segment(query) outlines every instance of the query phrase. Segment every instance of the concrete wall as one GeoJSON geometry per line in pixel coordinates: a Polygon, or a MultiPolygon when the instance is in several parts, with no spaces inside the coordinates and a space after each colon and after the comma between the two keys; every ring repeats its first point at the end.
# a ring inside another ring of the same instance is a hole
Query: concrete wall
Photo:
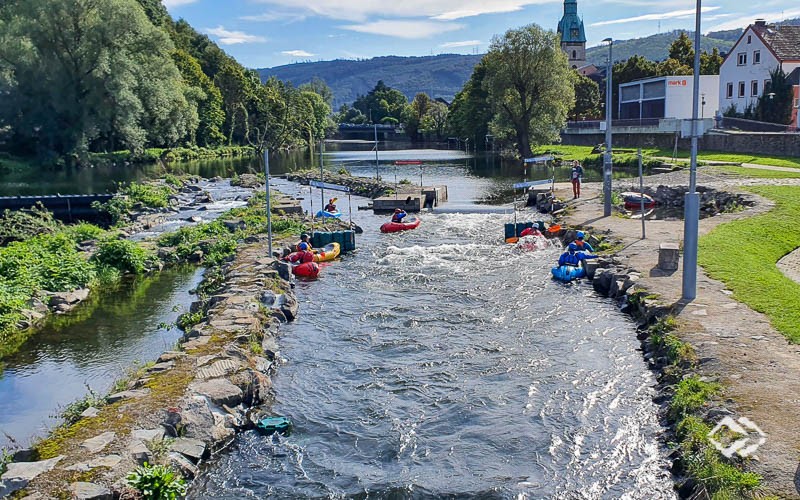
{"type": "MultiPolygon", "coordinates": [[[[790,156],[800,157],[800,134],[770,133],[755,133],[753,134],[709,134],[700,139],[698,144],[699,150],[718,151],[733,153],[790,156]]],[[[652,147],[666,149],[673,149],[676,137],[672,134],[613,134],[613,146],[621,148],[652,147]]],[[[604,134],[562,134],[562,143],[566,145],[573,145],[592,146],[604,143],[604,134]]],[[[688,150],[690,146],[690,139],[679,139],[678,149],[688,150]]]]}

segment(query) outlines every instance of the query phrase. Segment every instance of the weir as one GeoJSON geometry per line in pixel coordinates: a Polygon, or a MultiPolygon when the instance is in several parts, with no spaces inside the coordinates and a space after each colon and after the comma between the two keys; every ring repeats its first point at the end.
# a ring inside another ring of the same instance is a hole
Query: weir
{"type": "Polygon", "coordinates": [[[99,216],[99,212],[91,206],[96,202],[104,203],[112,199],[114,194],[63,195],[25,196],[0,197],[0,211],[7,210],[13,211],[30,209],[38,204],[42,205],[58,219],[68,221],[79,219],[95,218],[99,216]]]}

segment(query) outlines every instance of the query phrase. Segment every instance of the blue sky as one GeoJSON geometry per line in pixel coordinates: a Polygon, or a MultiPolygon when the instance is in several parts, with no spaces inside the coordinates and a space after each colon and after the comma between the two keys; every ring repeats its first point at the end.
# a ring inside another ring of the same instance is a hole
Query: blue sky
{"type": "MultiPolygon", "coordinates": [[[[554,30],[563,10],[562,0],[163,0],[173,17],[186,19],[198,30],[207,34],[244,65],[252,68],[268,67],[303,61],[364,58],[386,55],[417,56],[444,53],[462,53],[485,52],[492,36],[513,27],[534,23],[554,30]]],[[[648,0],[578,0],[579,13],[584,19],[589,45],[597,45],[603,38],[628,39],[676,29],[693,29],[695,0],[673,0],[667,3],[648,0]]],[[[795,0],[769,0],[758,2],[743,0],[711,0],[704,2],[703,32],[745,26],[759,16],[771,21],[800,16],[800,4],[795,0]]]]}

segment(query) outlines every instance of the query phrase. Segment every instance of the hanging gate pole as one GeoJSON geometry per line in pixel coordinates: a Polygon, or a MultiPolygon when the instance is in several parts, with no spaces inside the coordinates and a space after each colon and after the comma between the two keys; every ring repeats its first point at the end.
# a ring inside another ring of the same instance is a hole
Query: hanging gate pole
{"type": "Polygon", "coordinates": [[[270,185],[269,161],[268,157],[269,151],[267,148],[264,153],[265,169],[265,181],[266,203],[267,220],[268,240],[268,247],[269,257],[273,258],[272,239],[271,212],[270,185]]]}
{"type": "Polygon", "coordinates": [[[645,204],[643,186],[643,164],[642,151],[639,147],[638,154],[638,164],[640,183],[641,212],[642,214],[642,239],[646,239],[645,218],[645,204]]]}

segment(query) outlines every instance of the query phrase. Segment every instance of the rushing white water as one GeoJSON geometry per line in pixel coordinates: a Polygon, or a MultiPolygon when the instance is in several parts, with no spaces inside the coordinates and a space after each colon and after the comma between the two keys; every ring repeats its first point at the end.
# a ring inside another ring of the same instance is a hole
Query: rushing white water
{"type": "Polygon", "coordinates": [[[500,215],[424,215],[419,230],[382,236],[374,231],[383,219],[360,212],[358,223],[365,227],[358,251],[324,268],[319,281],[298,283],[301,314],[295,323],[282,327],[279,342],[285,362],[274,377],[274,413],[292,417],[295,429],[289,437],[265,438],[252,431],[239,436],[232,449],[211,462],[191,493],[194,498],[417,498],[450,496],[456,498],[607,498],[650,499],[674,497],[653,396],[654,379],[644,365],[632,323],[584,283],[565,286],[551,280],[549,271],[561,250],[556,246],[530,252],[502,243],[502,225],[508,218],[500,215]]]}

